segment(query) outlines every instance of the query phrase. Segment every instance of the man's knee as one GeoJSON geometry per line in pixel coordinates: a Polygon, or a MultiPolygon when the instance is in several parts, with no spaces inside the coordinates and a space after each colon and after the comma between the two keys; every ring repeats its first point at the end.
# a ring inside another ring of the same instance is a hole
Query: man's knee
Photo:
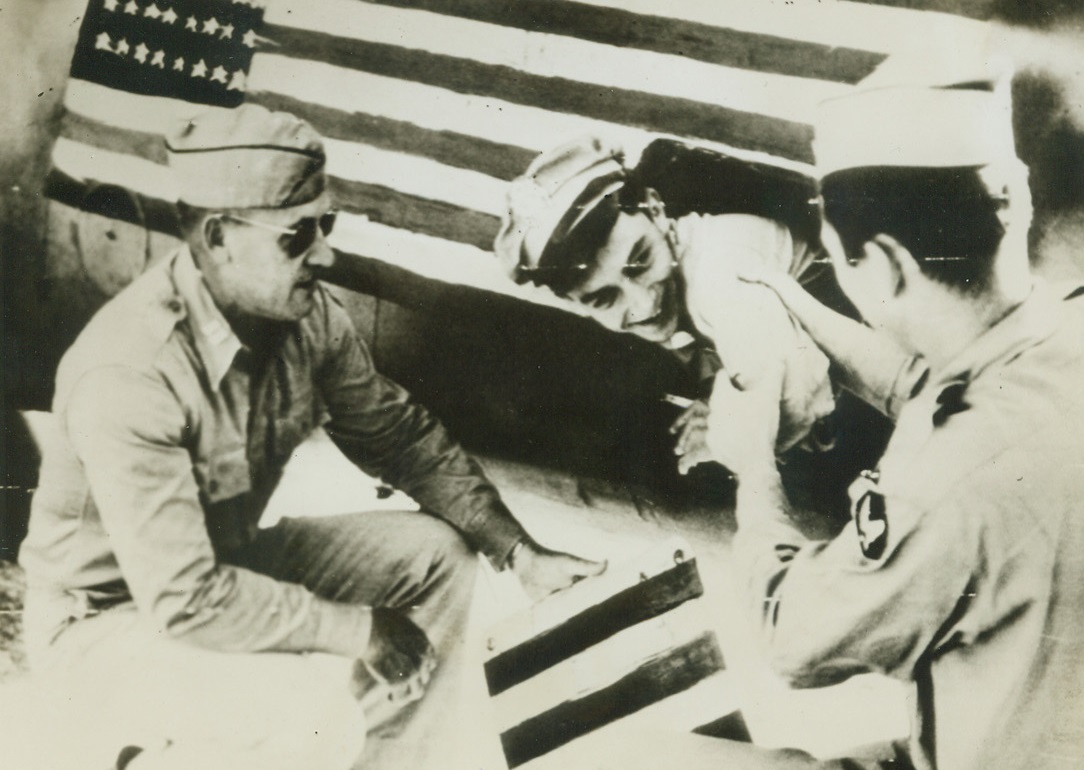
{"type": "Polygon", "coordinates": [[[430,516],[430,520],[419,526],[422,530],[418,539],[416,552],[410,566],[414,583],[418,586],[424,598],[432,598],[438,595],[446,599],[467,601],[473,589],[478,568],[477,555],[467,544],[459,532],[442,521],[430,516]]]}

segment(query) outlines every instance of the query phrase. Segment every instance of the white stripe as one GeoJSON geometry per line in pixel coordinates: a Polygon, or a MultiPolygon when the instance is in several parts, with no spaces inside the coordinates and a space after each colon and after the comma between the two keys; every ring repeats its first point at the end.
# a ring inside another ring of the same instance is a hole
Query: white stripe
{"type": "Polygon", "coordinates": [[[602,86],[725,106],[733,109],[807,123],[817,103],[846,92],[848,85],[715,65],[678,56],[588,42],[579,39],[517,29],[427,12],[345,0],[311,0],[305,3],[269,10],[267,21],[324,34],[413,49],[494,66],[501,66],[544,77],[553,77],[602,86]]]}
{"type": "Polygon", "coordinates": [[[663,615],[637,624],[541,672],[492,698],[499,733],[564,703],[579,699],[610,686],[649,661],[692,641],[709,629],[709,610],[704,602],[694,600],[683,604],[663,615]]]}
{"type": "Polygon", "coordinates": [[[461,207],[500,216],[506,208],[507,182],[482,173],[449,166],[428,159],[380,149],[363,144],[327,139],[325,144],[328,160],[328,174],[355,181],[386,186],[399,191],[433,200],[443,201],[461,207]]]}
{"type": "Polygon", "coordinates": [[[176,200],[176,188],[169,168],[138,157],[97,148],[61,137],[56,140],[53,152],[53,163],[56,168],[77,179],[116,184],[146,195],[168,201],[176,200]]]}
{"type": "Polygon", "coordinates": [[[971,36],[986,23],[948,14],[836,0],[797,0],[769,3],[744,0],[669,0],[665,3],[658,0],[579,0],[591,5],[733,29],[753,33],[826,45],[883,53],[894,53],[922,46],[940,45],[971,36]]]}
{"type": "MultiPolygon", "coordinates": [[[[481,173],[449,166],[430,160],[384,150],[361,144],[327,139],[328,172],[345,179],[381,185],[418,196],[500,216],[505,208],[506,182],[481,173]]],[[[173,99],[139,96],[82,81],[73,81],[67,104],[71,111],[109,126],[162,134],[174,121],[202,112],[204,107],[173,99]]]]}
{"type": "Polygon", "coordinates": [[[322,63],[291,59],[284,56],[264,53],[254,56],[249,83],[250,91],[275,93],[350,113],[359,112],[410,123],[432,131],[450,131],[499,143],[541,151],[587,133],[603,135],[622,144],[627,152],[629,163],[633,163],[648,143],[662,135],[676,138],[742,159],[810,173],[811,166],[761,152],[739,149],[721,143],[689,139],[671,134],[654,133],[614,123],[520,105],[492,98],[464,94],[412,82],[354,71],[322,63]]]}
{"type": "Polygon", "coordinates": [[[489,631],[487,642],[487,655],[492,657],[523,643],[625,590],[674,568],[678,563],[674,557],[680,551],[684,560],[693,559],[694,555],[688,543],[680,538],[672,537],[629,560],[609,566],[602,575],[582,581],[535,604],[526,612],[508,619],[489,631]]]}
{"type": "Polygon", "coordinates": [[[467,285],[583,315],[574,304],[559,299],[547,290],[537,287],[516,284],[503,273],[494,255],[490,252],[468,245],[371,222],[363,217],[343,212],[339,217],[335,229],[329,239],[332,246],[356,254],[375,258],[426,277],[453,284],[467,285]]]}
{"type": "Polygon", "coordinates": [[[138,95],[73,78],[68,82],[64,103],[67,110],[107,125],[161,135],[167,133],[175,123],[205,112],[226,111],[227,108],[213,107],[165,97],[138,95]]]}

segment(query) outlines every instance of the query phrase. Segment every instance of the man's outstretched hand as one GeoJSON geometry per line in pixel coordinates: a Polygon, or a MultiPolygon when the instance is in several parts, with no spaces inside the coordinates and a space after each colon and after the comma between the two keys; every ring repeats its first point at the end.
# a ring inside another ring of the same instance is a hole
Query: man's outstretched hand
{"type": "Polygon", "coordinates": [[[436,653],[424,632],[404,614],[393,608],[372,608],[372,626],[366,650],[355,662],[353,682],[355,695],[367,710],[378,703],[399,708],[422,697],[436,664],[436,653]]]}
{"type": "Polygon", "coordinates": [[[536,601],[552,593],[565,588],[584,578],[599,575],[606,569],[606,561],[593,561],[545,548],[531,540],[527,540],[513,552],[510,565],[529,597],[536,601]]]}

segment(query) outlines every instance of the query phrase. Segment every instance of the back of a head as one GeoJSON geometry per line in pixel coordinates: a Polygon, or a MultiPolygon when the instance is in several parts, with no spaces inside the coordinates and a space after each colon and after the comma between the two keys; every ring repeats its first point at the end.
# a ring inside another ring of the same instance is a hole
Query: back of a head
{"type": "Polygon", "coordinates": [[[942,79],[931,78],[918,67],[908,70],[908,62],[890,59],[850,94],[821,104],[816,123],[815,152],[826,221],[837,231],[848,257],[859,258],[864,244],[880,233],[891,236],[911,252],[925,275],[963,294],[979,294],[989,286],[1006,231],[1005,212],[1011,204],[1030,213],[1025,170],[1015,156],[1008,73],[1002,62],[983,62],[973,70],[947,73],[942,79]]]}

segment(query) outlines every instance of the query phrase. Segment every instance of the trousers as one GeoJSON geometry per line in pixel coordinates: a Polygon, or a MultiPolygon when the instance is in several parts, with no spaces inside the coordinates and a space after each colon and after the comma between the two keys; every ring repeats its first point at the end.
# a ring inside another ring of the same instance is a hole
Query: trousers
{"type": "Polygon", "coordinates": [[[28,651],[34,671],[35,728],[14,742],[25,749],[19,769],[110,768],[122,746],[137,745],[146,749],[131,765],[132,770],[247,770],[346,769],[415,766],[401,763],[428,744],[456,711],[454,706],[463,637],[479,561],[455,529],[426,513],[380,511],[322,518],[281,520],[240,551],[220,555],[221,560],[304,586],[328,600],[402,609],[427,633],[438,653],[438,667],[423,699],[367,744],[364,715],[349,690],[352,659],[317,653],[227,653],[204,649],[170,638],[148,623],[131,601],[72,622],[47,645],[34,645],[32,595],[28,595],[28,651]]]}

